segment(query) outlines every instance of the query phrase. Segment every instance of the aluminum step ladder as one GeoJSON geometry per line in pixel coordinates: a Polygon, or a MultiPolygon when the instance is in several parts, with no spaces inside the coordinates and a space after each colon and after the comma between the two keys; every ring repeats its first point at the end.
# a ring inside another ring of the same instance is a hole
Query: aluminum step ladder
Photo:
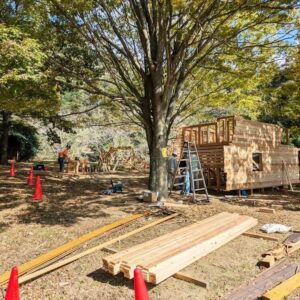
{"type": "Polygon", "coordinates": [[[184,142],[181,157],[177,164],[177,168],[174,176],[170,190],[170,195],[174,187],[179,186],[184,186],[185,173],[189,171],[190,184],[190,188],[192,192],[193,202],[198,203],[196,202],[204,201],[209,202],[209,197],[201,163],[195,143],[191,142],[184,142]],[[205,198],[200,199],[196,196],[200,196],[201,194],[195,193],[200,191],[204,192],[205,198]]]}

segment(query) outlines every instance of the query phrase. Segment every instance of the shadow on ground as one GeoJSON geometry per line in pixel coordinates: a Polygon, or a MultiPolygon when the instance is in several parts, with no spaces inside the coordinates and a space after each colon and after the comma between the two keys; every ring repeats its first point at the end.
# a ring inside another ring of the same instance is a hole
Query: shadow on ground
{"type": "MultiPolygon", "coordinates": [[[[5,174],[0,176],[0,214],[12,215],[16,223],[35,223],[47,225],[57,225],[69,226],[83,219],[90,218],[106,218],[111,215],[107,210],[115,208],[119,211],[130,213],[134,213],[140,210],[140,206],[136,199],[137,193],[141,193],[141,189],[136,186],[146,186],[146,179],[145,175],[137,174],[132,175],[127,173],[115,174],[96,175],[80,177],[67,177],[59,178],[52,172],[40,172],[43,193],[44,197],[43,201],[32,202],[32,198],[34,193],[34,187],[26,186],[27,174],[19,167],[19,172],[15,178],[11,179],[7,178],[8,167],[5,174]],[[123,180],[125,188],[125,192],[120,194],[106,195],[101,194],[102,190],[107,189],[111,187],[111,178],[123,180]]],[[[5,230],[12,222],[2,224],[0,219],[0,230],[5,230]]]]}
{"type": "MultiPolygon", "coordinates": [[[[89,277],[96,281],[102,282],[103,283],[107,283],[113,286],[125,286],[133,290],[134,289],[133,278],[132,280],[125,278],[124,278],[123,274],[113,275],[109,273],[102,269],[97,269],[97,270],[87,275],[89,277]]],[[[155,287],[154,285],[147,283],[146,283],[148,291],[155,287]]]]}

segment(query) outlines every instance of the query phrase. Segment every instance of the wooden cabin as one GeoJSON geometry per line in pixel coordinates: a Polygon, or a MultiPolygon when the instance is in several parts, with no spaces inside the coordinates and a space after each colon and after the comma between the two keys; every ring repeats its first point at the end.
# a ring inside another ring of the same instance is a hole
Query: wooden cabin
{"type": "Polygon", "coordinates": [[[284,131],[280,126],[256,121],[247,120],[237,116],[226,117],[218,118],[215,122],[199,124],[187,127],[183,127],[175,142],[175,147],[179,153],[184,141],[192,141],[196,143],[198,151],[201,161],[208,187],[226,191],[280,186],[299,182],[299,149],[291,145],[288,145],[288,133],[283,135],[284,131]],[[286,145],[282,143],[284,136],[286,145]]]}

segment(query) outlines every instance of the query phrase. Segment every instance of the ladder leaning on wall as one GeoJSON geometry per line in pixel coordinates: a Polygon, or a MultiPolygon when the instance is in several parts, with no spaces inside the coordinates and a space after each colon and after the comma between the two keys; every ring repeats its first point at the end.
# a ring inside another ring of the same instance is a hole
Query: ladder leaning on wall
{"type": "Polygon", "coordinates": [[[170,195],[174,187],[179,186],[183,186],[184,188],[186,172],[189,172],[189,176],[190,188],[192,192],[193,202],[197,202],[204,201],[209,202],[209,197],[205,180],[201,163],[195,143],[191,142],[184,142],[181,154],[181,157],[177,164],[177,168],[175,172],[170,190],[170,195]],[[205,199],[197,197],[204,194],[195,194],[200,191],[204,191],[205,199]]]}

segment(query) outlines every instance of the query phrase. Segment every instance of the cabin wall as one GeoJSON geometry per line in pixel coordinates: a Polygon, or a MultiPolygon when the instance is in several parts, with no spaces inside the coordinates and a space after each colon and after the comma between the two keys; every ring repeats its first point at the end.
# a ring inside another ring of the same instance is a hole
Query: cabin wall
{"type": "Polygon", "coordinates": [[[282,165],[282,160],[285,161],[289,177],[292,183],[299,182],[299,172],[298,149],[292,146],[281,144],[282,130],[279,126],[264,123],[245,120],[240,118],[236,118],[234,136],[231,144],[224,146],[224,171],[226,174],[226,190],[232,190],[268,187],[284,185],[288,184],[287,178],[282,165]],[[262,171],[252,171],[252,153],[261,153],[262,159],[262,171]]]}

